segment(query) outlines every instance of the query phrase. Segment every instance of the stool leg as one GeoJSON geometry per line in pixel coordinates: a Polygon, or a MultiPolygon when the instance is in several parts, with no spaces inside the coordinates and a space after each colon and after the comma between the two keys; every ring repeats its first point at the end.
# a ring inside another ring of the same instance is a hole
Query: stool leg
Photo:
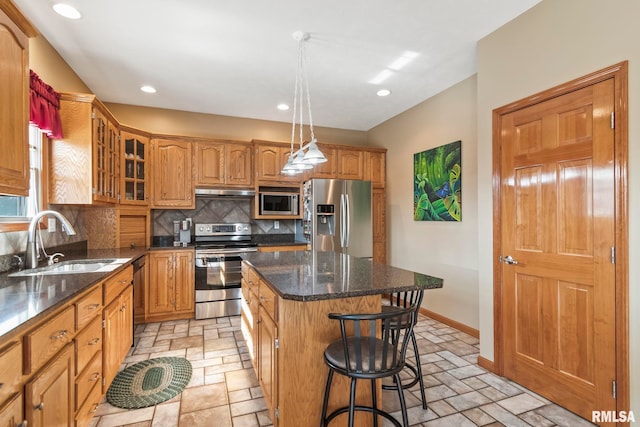
{"type": "Polygon", "coordinates": [[[404,397],[402,384],[401,382],[398,374],[395,374],[394,377],[397,381],[397,388],[400,402],[401,406],[401,411],[403,422],[403,426],[405,427],[409,427],[406,404],[404,397]]]}
{"type": "Polygon", "coordinates": [[[356,383],[357,379],[355,377],[351,379],[350,397],[349,408],[349,419],[348,423],[349,427],[353,427],[354,425],[355,410],[356,388],[356,383]]]}
{"type": "Polygon", "coordinates": [[[329,397],[333,374],[333,370],[329,368],[325,390],[323,404],[321,421],[320,422],[320,427],[326,427],[326,416],[328,404],[329,397]]]}
{"type": "Polygon", "coordinates": [[[376,381],[375,379],[371,379],[371,386],[372,402],[372,406],[374,409],[373,413],[373,417],[374,427],[378,427],[378,417],[375,410],[377,410],[377,404],[376,385],[376,381]]]}
{"type": "Polygon", "coordinates": [[[424,381],[422,374],[421,367],[420,357],[418,349],[417,341],[415,335],[412,330],[411,338],[414,350],[414,353],[416,361],[416,367],[418,378],[422,402],[423,409],[427,410],[427,402],[425,394],[424,381]]]}

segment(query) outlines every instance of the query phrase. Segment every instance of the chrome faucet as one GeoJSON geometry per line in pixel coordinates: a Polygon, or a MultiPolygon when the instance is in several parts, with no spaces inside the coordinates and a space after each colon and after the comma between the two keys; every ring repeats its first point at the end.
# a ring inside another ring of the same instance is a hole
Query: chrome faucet
{"type": "Polygon", "coordinates": [[[45,210],[36,214],[31,220],[28,230],[25,265],[25,268],[28,269],[37,267],[38,261],[38,252],[36,242],[36,232],[40,219],[46,216],[52,216],[60,220],[63,230],[69,235],[75,235],[76,231],[70,223],[67,218],[57,211],[49,210],[45,210]]]}

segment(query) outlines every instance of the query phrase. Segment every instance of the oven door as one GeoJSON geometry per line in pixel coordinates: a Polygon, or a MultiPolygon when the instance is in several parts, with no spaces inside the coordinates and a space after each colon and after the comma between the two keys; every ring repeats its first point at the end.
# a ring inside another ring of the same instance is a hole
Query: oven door
{"type": "Polygon", "coordinates": [[[222,255],[214,255],[210,254],[202,255],[196,254],[195,285],[196,319],[201,319],[234,315],[239,315],[241,310],[241,257],[237,255],[226,254],[222,255]]]}

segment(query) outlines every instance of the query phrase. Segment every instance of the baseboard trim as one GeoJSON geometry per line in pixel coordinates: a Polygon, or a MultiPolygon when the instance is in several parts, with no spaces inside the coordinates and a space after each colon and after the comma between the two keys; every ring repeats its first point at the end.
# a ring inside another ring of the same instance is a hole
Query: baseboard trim
{"type": "Polygon", "coordinates": [[[446,317],[427,309],[423,307],[420,307],[420,313],[426,316],[444,324],[459,330],[472,336],[479,339],[479,330],[470,327],[454,320],[446,317]]]}
{"type": "Polygon", "coordinates": [[[495,367],[494,362],[487,359],[481,356],[478,356],[477,362],[478,366],[479,366],[489,371],[495,373],[495,367]]]}

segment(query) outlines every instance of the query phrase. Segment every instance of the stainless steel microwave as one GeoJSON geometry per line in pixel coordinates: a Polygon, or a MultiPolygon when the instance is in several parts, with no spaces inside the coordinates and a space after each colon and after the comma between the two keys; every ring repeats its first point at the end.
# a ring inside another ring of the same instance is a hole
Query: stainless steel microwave
{"type": "Polygon", "coordinates": [[[261,215],[298,216],[299,212],[299,193],[286,191],[259,191],[259,209],[261,215]]]}

